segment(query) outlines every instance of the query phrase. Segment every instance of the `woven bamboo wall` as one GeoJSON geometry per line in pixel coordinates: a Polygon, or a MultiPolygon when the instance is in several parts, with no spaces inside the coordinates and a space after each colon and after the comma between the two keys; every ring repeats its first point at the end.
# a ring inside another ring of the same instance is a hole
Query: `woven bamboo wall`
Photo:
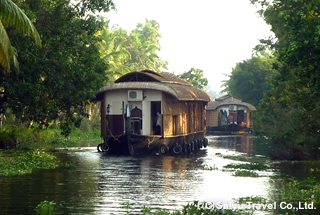
{"type": "Polygon", "coordinates": [[[179,101],[168,96],[164,96],[162,105],[163,109],[163,117],[164,135],[166,136],[177,135],[181,135],[198,131],[202,131],[204,128],[203,122],[204,124],[203,116],[204,106],[202,102],[196,102],[191,101],[185,102],[179,101]],[[176,123],[174,127],[174,119],[176,123]]]}
{"type": "Polygon", "coordinates": [[[218,126],[219,114],[220,113],[216,110],[208,110],[206,111],[207,113],[207,126],[218,126]]]}

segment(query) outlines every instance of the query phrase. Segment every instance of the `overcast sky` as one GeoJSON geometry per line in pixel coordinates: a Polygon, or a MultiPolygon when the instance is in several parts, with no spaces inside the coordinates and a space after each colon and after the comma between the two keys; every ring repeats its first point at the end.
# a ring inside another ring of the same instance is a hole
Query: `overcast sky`
{"type": "Polygon", "coordinates": [[[138,23],[144,23],[145,19],[157,21],[160,25],[160,32],[163,36],[160,40],[161,49],[159,56],[164,60],[169,61],[168,70],[177,74],[188,71],[192,67],[198,69],[202,69],[213,91],[220,92],[222,83],[221,81],[227,78],[224,74],[230,74],[236,63],[250,58],[252,53],[252,49],[258,44],[258,40],[270,36],[270,27],[256,14],[257,8],[250,4],[250,0],[201,0],[197,1],[193,0],[113,0],[117,8],[117,12],[109,12],[106,16],[110,21],[110,25],[117,25],[129,31],[135,28],[138,23]]]}

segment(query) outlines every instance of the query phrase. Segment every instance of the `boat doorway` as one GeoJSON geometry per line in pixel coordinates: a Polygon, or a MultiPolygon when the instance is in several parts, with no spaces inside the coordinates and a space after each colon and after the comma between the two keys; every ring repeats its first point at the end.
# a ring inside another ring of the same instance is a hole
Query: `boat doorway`
{"type": "Polygon", "coordinates": [[[137,134],[141,134],[142,132],[142,112],[141,108],[140,110],[137,106],[131,110],[130,122],[131,122],[132,133],[137,134]]]}
{"type": "Polygon", "coordinates": [[[162,133],[162,123],[161,106],[161,101],[151,101],[151,118],[152,134],[157,135],[161,135],[162,133]]]}
{"type": "Polygon", "coordinates": [[[238,110],[237,113],[237,124],[243,126],[244,124],[245,123],[246,123],[244,110],[238,110]]]}

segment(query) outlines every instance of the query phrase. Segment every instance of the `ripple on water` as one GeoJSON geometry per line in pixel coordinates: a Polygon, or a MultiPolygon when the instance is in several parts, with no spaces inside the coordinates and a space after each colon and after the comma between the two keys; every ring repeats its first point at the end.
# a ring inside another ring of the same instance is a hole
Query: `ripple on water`
{"type": "Polygon", "coordinates": [[[39,171],[31,175],[18,177],[4,180],[0,180],[0,209],[8,214],[33,214],[36,205],[45,200],[57,202],[57,214],[127,214],[126,210],[122,205],[128,201],[130,205],[130,214],[141,214],[141,208],[145,206],[155,209],[180,209],[189,202],[196,200],[215,202],[219,201],[229,203],[235,198],[251,196],[262,196],[267,197],[270,184],[267,177],[253,178],[233,177],[230,172],[222,171],[223,166],[236,161],[225,159],[220,155],[240,154],[236,150],[239,144],[244,148],[250,148],[237,143],[237,139],[228,137],[209,137],[210,144],[204,153],[185,156],[146,156],[142,157],[120,156],[113,156],[97,153],[95,148],[81,148],[58,151],[66,160],[76,163],[74,168],[39,171]],[[215,170],[204,170],[204,166],[215,166],[215,170]]]}

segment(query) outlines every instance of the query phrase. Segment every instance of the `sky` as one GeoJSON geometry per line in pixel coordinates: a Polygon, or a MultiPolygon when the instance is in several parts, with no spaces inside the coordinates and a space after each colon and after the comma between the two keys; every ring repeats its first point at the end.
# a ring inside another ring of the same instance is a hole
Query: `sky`
{"type": "Polygon", "coordinates": [[[176,74],[180,74],[187,71],[193,67],[204,71],[204,77],[208,79],[208,84],[212,90],[218,93],[222,90],[221,86],[231,72],[238,62],[251,58],[253,48],[259,43],[259,39],[265,38],[271,35],[270,28],[256,12],[258,9],[247,0],[138,0],[112,0],[116,5],[117,11],[113,11],[106,14],[106,18],[110,20],[111,25],[118,25],[124,29],[130,31],[134,29],[138,23],[144,23],[146,19],[150,20],[154,20],[160,24],[160,32],[162,36],[159,41],[161,49],[158,54],[162,60],[168,61],[168,71],[176,74]]]}

